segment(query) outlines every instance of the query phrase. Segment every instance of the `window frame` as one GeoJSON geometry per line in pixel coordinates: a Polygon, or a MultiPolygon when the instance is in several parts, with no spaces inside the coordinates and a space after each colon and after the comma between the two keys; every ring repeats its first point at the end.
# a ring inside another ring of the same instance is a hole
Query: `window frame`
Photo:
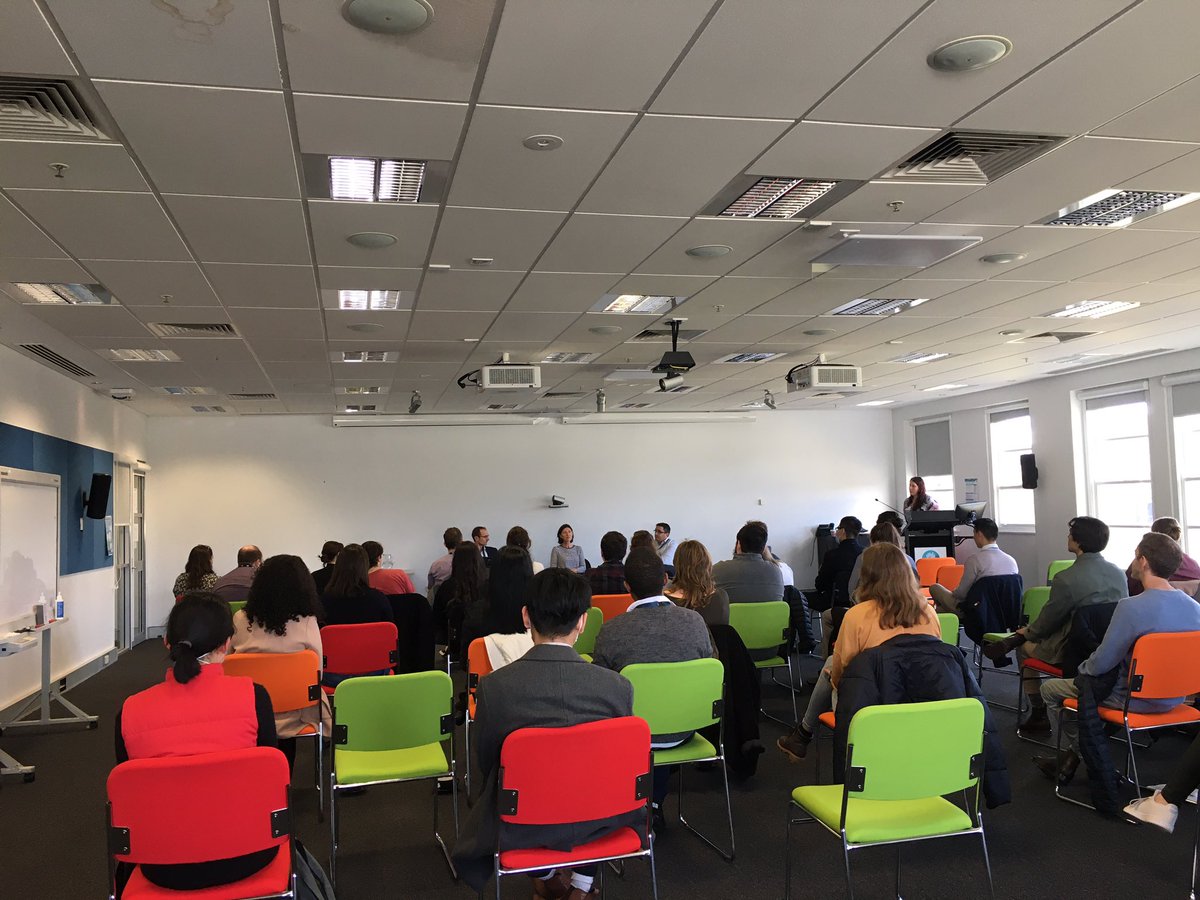
{"type": "MultiPolygon", "coordinates": [[[[943,506],[939,503],[939,509],[944,510],[948,509],[952,511],[957,503],[957,492],[955,488],[953,425],[952,416],[946,413],[909,421],[909,437],[911,449],[911,463],[905,477],[904,486],[904,497],[907,498],[908,481],[914,474],[926,478],[926,473],[917,470],[917,427],[945,422],[947,426],[951,471],[947,473],[931,473],[935,476],[946,475],[950,478],[950,488],[951,502],[949,507],[943,506]]],[[[945,493],[940,490],[936,493],[945,493]]]]}
{"type": "Polygon", "coordinates": [[[1036,501],[1034,513],[1034,523],[1004,523],[998,518],[1000,506],[998,502],[998,492],[1000,485],[997,484],[993,462],[993,444],[991,430],[993,415],[1021,411],[1030,419],[1031,439],[1030,453],[1034,453],[1032,433],[1033,419],[1028,401],[1017,402],[988,407],[984,410],[986,417],[985,425],[989,490],[990,516],[1005,533],[1016,534],[1036,534],[1036,501]]]}

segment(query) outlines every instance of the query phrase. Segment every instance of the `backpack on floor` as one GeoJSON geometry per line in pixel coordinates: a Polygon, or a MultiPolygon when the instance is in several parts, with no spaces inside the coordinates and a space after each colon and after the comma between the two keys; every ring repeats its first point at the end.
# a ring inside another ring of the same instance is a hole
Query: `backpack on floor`
{"type": "Polygon", "coordinates": [[[298,839],[294,839],[295,851],[295,862],[297,881],[297,900],[335,900],[334,888],[328,877],[319,863],[298,839]]]}

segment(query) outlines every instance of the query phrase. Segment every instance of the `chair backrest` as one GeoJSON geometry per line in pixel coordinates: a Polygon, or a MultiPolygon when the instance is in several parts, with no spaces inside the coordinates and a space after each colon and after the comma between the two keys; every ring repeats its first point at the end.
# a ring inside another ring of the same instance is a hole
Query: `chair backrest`
{"type": "Polygon", "coordinates": [[[644,719],[634,716],[601,720],[563,728],[523,728],[511,733],[504,741],[501,752],[498,788],[500,819],[510,824],[545,825],[594,821],[632,812],[646,806],[651,790],[650,729],[644,719]]]}
{"type": "Polygon", "coordinates": [[[593,606],[588,609],[586,625],[575,642],[574,649],[581,654],[593,654],[597,635],[605,619],[603,612],[599,607],[593,606]]]}
{"type": "Polygon", "coordinates": [[[592,596],[591,605],[601,610],[604,623],[627,611],[628,607],[634,602],[632,595],[628,594],[600,594],[592,596]]]}
{"type": "Polygon", "coordinates": [[[910,800],[948,795],[975,786],[983,769],[982,760],[984,707],[977,699],[969,698],[865,707],[856,714],[850,723],[847,741],[846,778],[847,791],[855,798],[875,800],[910,800]]]}
{"type": "Polygon", "coordinates": [[[367,676],[349,679],[338,685],[335,704],[334,741],[336,749],[346,751],[371,751],[409,749],[448,740],[453,734],[453,682],[444,670],[391,676],[367,676]]]}
{"type": "Polygon", "coordinates": [[[1022,615],[1026,624],[1032,624],[1037,620],[1050,597],[1050,588],[1046,586],[1038,586],[1025,589],[1022,598],[1022,615]]]}
{"type": "Polygon", "coordinates": [[[935,582],[940,585],[951,591],[955,590],[959,585],[963,577],[965,570],[964,566],[955,564],[938,567],[935,573],[935,582]]]}
{"type": "Polygon", "coordinates": [[[633,664],[623,668],[620,674],[632,683],[634,690],[633,715],[646,719],[653,734],[670,734],[698,730],[719,722],[723,713],[723,693],[724,667],[718,659],[706,658],[682,662],[633,664]]]}
{"type": "Polygon", "coordinates": [[[955,560],[947,557],[923,557],[916,560],[918,578],[921,587],[929,587],[936,583],[938,569],[943,567],[956,565],[955,560]]]}
{"type": "Polygon", "coordinates": [[[320,700],[320,661],[314,650],[306,649],[290,653],[234,653],[227,656],[223,663],[223,670],[228,675],[246,676],[264,687],[269,694],[275,714],[311,707],[320,700]]]}
{"type": "Polygon", "coordinates": [[[1183,697],[1200,692],[1200,631],[1146,634],[1137,639],[1132,650],[1132,660],[1130,666],[1130,698],[1163,699],[1183,697]]]}
{"type": "Polygon", "coordinates": [[[1056,575],[1066,569],[1071,567],[1075,561],[1073,558],[1066,560],[1056,560],[1051,562],[1048,567],[1047,584],[1053,581],[1056,575]]]}
{"type": "Polygon", "coordinates": [[[471,641],[468,647],[467,662],[467,692],[470,715],[474,717],[477,690],[480,679],[493,671],[484,638],[476,638],[471,641]]]}
{"type": "Polygon", "coordinates": [[[227,601],[232,615],[234,615],[245,607],[247,601],[227,601]]]}
{"type": "Polygon", "coordinates": [[[791,608],[783,601],[759,602],[748,602],[730,603],[729,625],[736,630],[748,650],[761,650],[777,647],[786,640],[791,608]]]}
{"type": "Polygon", "coordinates": [[[960,626],[961,622],[958,616],[953,613],[938,613],[937,615],[941,630],[941,637],[942,641],[953,646],[957,646],[960,626]]]}
{"type": "Polygon", "coordinates": [[[120,764],[108,775],[107,786],[111,854],[120,861],[140,864],[173,865],[232,858],[283,844],[289,839],[288,810],[289,766],[283,754],[276,748],[256,747],[188,756],[132,760],[120,764]],[[184,804],[180,798],[192,798],[184,804]]]}
{"type": "Polygon", "coordinates": [[[324,659],[324,671],[331,674],[346,675],[360,675],[389,669],[396,663],[398,631],[394,623],[388,622],[337,625],[328,625],[320,629],[324,659]]]}

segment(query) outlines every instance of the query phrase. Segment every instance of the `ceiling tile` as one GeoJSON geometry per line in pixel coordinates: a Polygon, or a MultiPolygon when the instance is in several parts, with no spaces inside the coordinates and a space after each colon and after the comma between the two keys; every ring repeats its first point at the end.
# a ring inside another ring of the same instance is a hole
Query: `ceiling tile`
{"type": "Polygon", "coordinates": [[[718,314],[739,315],[749,311],[797,286],[800,279],[788,278],[751,278],[728,276],[720,279],[692,296],[678,311],[683,315],[691,317],[701,314],[718,314]]]}
{"type": "Polygon", "coordinates": [[[937,129],[908,128],[813,121],[803,121],[796,125],[748,168],[750,173],[767,176],[793,176],[817,178],[866,180],[874,177],[937,135],[937,129]]]}
{"type": "MultiPolygon", "coordinates": [[[[807,279],[812,275],[811,260],[835,246],[841,235],[836,223],[832,227],[815,230],[797,229],[735,269],[733,275],[744,276],[807,279]]],[[[899,233],[908,226],[901,223],[872,223],[868,231],[873,234],[899,233]]],[[[859,228],[857,224],[851,227],[859,228]]]]}
{"type": "Polygon", "coordinates": [[[632,114],[583,111],[481,106],[475,110],[451,186],[450,203],[463,206],[548,210],[571,210],[590,183],[594,179],[635,119],[632,114]],[[522,142],[532,135],[554,135],[564,140],[557,150],[541,151],[527,149],[522,142]]]}
{"type": "Polygon", "coordinates": [[[716,342],[720,343],[741,344],[755,343],[768,340],[772,336],[780,333],[804,320],[808,316],[777,316],[743,316],[709,332],[697,339],[696,343],[716,342]]]}
{"type": "Polygon", "coordinates": [[[405,343],[400,357],[407,362],[421,362],[461,364],[471,351],[471,347],[476,346],[459,341],[410,341],[405,343]]]}
{"type": "Polygon", "coordinates": [[[81,61],[93,77],[122,78],[169,82],[277,88],[281,87],[269,5],[220,3],[203,5],[162,3],[149,5],[141,0],[108,0],[98,16],[95,5],[77,0],[51,0],[47,3],[81,61]]]}
{"type": "Polygon", "coordinates": [[[1014,281],[992,280],[974,283],[941,297],[932,299],[918,310],[922,315],[971,317],[977,315],[1002,315],[1004,303],[1051,287],[1054,283],[1046,281],[1014,281]]]}
{"type": "Polygon", "coordinates": [[[1041,226],[1025,226],[1003,232],[945,260],[923,270],[923,276],[933,278],[974,278],[983,279],[997,277],[1018,265],[1031,263],[1060,251],[1103,236],[1103,229],[1041,226]],[[981,257],[1005,252],[1025,254],[1024,259],[1005,264],[984,263],[981,257]]]}
{"type": "Polygon", "coordinates": [[[0,57],[4,62],[4,70],[14,72],[34,72],[47,75],[76,75],[76,70],[34,0],[10,0],[4,7],[4,28],[0,30],[0,57]]]}
{"type": "Polygon", "coordinates": [[[578,274],[572,273],[544,273],[534,272],[529,275],[505,307],[506,311],[531,311],[583,313],[598,302],[617,278],[613,275],[578,274]]]}
{"type": "Polygon", "coordinates": [[[321,266],[404,267],[413,268],[423,266],[437,214],[437,207],[426,204],[384,204],[335,201],[309,201],[309,209],[318,260],[321,266]],[[390,234],[397,238],[396,244],[378,249],[364,249],[347,243],[346,239],[350,234],[375,231],[390,234]]]}
{"type": "Polygon", "coordinates": [[[417,311],[412,316],[412,324],[408,339],[418,341],[460,341],[467,338],[481,338],[495,317],[493,312],[463,311],[417,311]]]}
{"type": "Polygon", "coordinates": [[[617,216],[577,213],[572,215],[538,262],[537,269],[549,272],[585,272],[625,274],[629,272],[681,227],[687,219],[643,216],[617,216]]]}
{"type": "Polygon", "coordinates": [[[88,267],[120,302],[128,306],[217,306],[219,302],[198,266],[192,262],[159,262],[112,260],[95,260],[86,262],[88,267]]]}
{"type": "Polygon", "coordinates": [[[564,218],[562,213],[521,210],[500,210],[450,207],[445,210],[435,240],[431,261],[437,264],[448,264],[455,268],[469,268],[471,258],[493,258],[495,269],[513,271],[529,268],[564,218]]]}
{"type": "Polygon", "coordinates": [[[958,201],[968,197],[980,189],[976,186],[932,184],[912,184],[878,181],[861,186],[847,197],[821,213],[822,219],[844,222],[920,222],[958,201]],[[888,205],[894,202],[902,204],[894,213],[888,205]]]}
{"type": "Polygon", "coordinates": [[[306,264],[311,262],[308,237],[304,224],[301,201],[287,200],[179,195],[165,195],[165,200],[199,259],[205,262],[232,262],[274,264],[306,264]]]}
{"type": "Polygon", "coordinates": [[[324,365],[328,363],[328,350],[325,342],[320,340],[280,340],[259,338],[252,341],[251,346],[255,355],[264,363],[275,362],[304,362],[324,365]]]}
{"type": "Polygon", "coordinates": [[[574,312],[503,312],[487,331],[486,338],[490,341],[506,341],[547,342],[552,340],[578,318],[574,312]]]}
{"type": "Polygon", "coordinates": [[[733,0],[723,3],[653,103],[655,112],[800,118],[858,62],[884,40],[921,6],[920,0],[896,0],[883,6],[870,0],[846,0],[836,3],[763,4],[752,0],[733,0]]]}
{"type": "Polygon", "coordinates": [[[1093,240],[1063,250],[1055,254],[1009,267],[994,277],[1003,280],[1021,280],[1068,281],[1087,276],[1103,267],[1117,265],[1189,240],[1192,236],[1184,232],[1153,232],[1128,229],[1116,229],[1093,240]]]}
{"type": "Polygon", "coordinates": [[[223,304],[228,307],[264,308],[268,307],[312,309],[320,305],[311,266],[287,266],[207,263],[205,267],[223,304]]]}
{"type": "Polygon", "coordinates": [[[99,92],[159,190],[166,193],[293,198],[300,196],[290,130],[281,92],[120,82],[96,82],[99,92]]]}
{"type": "Polygon", "coordinates": [[[308,0],[280,0],[280,11],[291,83],[296,91],[371,96],[401,96],[405,98],[460,101],[469,99],[493,13],[493,2],[440,3],[432,21],[417,33],[393,35],[371,33],[356,28],[340,15],[340,4],[313,3],[308,0]]]}
{"type": "Polygon", "coordinates": [[[230,315],[234,324],[240,333],[251,339],[258,337],[277,339],[317,340],[324,337],[321,314],[318,310],[272,309],[232,309],[230,315]]]}
{"type": "Polygon", "coordinates": [[[3,188],[23,188],[124,191],[147,191],[148,186],[123,146],[112,144],[69,143],[62,141],[26,141],[0,141],[0,181],[3,188]],[[67,165],[60,179],[51,164],[67,165]]]}
{"type": "MultiPolygon", "coordinates": [[[[1200,150],[1195,150],[1166,163],[1139,174],[1115,186],[1125,189],[1137,190],[1195,192],[1200,191],[1200,150]]],[[[1137,224],[1150,229],[1159,227],[1158,223],[1166,219],[1171,213],[1163,213],[1146,219],[1137,224]]],[[[1190,203],[1178,208],[1182,212],[1190,203]]]]}
{"type": "Polygon", "coordinates": [[[1194,113],[1200,106],[1200,77],[1194,77],[1167,91],[1122,115],[1095,130],[1095,134],[1126,137],[1200,142],[1200,123],[1194,113]]]}
{"type": "Polygon", "coordinates": [[[116,338],[146,336],[145,327],[124,308],[119,306],[61,306],[40,304],[27,306],[29,312],[66,335],[89,335],[116,338]]]}
{"type": "Polygon", "coordinates": [[[643,273],[724,275],[763,249],[793,231],[798,225],[792,221],[745,220],[735,221],[716,217],[694,219],[676,233],[652,254],[637,266],[637,272],[643,273]],[[688,249],[707,245],[722,245],[733,248],[723,256],[707,258],[687,256],[688,249]]]}
{"type": "Polygon", "coordinates": [[[417,268],[385,268],[342,266],[318,266],[318,272],[322,288],[326,290],[337,289],[383,289],[415,291],[420,283],[422,270],[417,268]]]}
{"type": "MultiPolygon", "coordinates": [[[[229,318],[225,310],[219,307],[208,306],[192,307],[170,307],[148,305],[130,307],[129,312],[140,320],[146,323],[211,324],[229,323],[229,318]]],[[[177,340],[191,343],[194,339],[169,339],[173,343],[177,340]]],[[[230,339],[216,339],[223,342],[230,339]]],[[[231,343],[241,343],[236,340],[231,343]]]]}
{"type": "Polygon", "coordinates": [[[694,215],[787,128],[786,122],[768,120],[666,116],[646,116],[636,126],[579,206],[582,211],[653,215],[694,215]]]}
{"type": "Polygon", "coordinates": [[[779,295],[769,302],[762,305],[753,310],[755,315],[820,315],[852,300],[873,296],[874,292],[884,287],[890,281],[883,279],[834,279],[824,276],[820,276],[779,295]]]}
{"type": "Polygon", "coordinates": [[[7,198],[0,196],[0,234],[4,235],[0,243],[0,257],[51,258],[62,258],[66,256],[44,232],[23,213],[14,206],[7,198]]]}
{"type": "MultiPolygon", "coordinates": [[[[94,277],[73,261],[68,259],[10,259],[0,258],[0,282],[92,283],[94,277]]],[[[0,221],[0,231],[5,226],[0,221]]]]}
{"type": "Polygon", "coordinates": [[[450,270],[428,273],[421,286],[417,304],[419,309],[448,311],[457,310],[497,311],[502,308],[524,276],[522,272],[489,271],[485,270],[450,270]]]}
{"type": "Polygon", "coordinates": [[[190,256],[153,194],[138,193],[18,190],[11,192],[13,198],[48,232],[77,258],[109,259],[190,260],[190,256]]]}
{"type": "Polygon", "coordinates": [[[1169,281],[1170,277],[1195,268],[1200,259],[1200,240],[1192,240],[1102,269],[1081,277],[1081,281],[1114,282],[1128,282],[1132,283],[1156,280],[1169,281]]]}
{"type": "Polygon", "coordinates": [[[619,281],[609,289],[609,293],[622,294],[638,294],[658,296],[668,296],[686,299],[694,295],[717,279],[713,276],[695,276],[632,274],[619,281]]]}
{"type": "Polygon", "coordinates": [[[452,158],[460,137],[467,110],[467,104],[297,93],[294,97],[300,149],[306,153],[332,155],[350,155],[427,160],[447,160],[452,158]]]}
{"type": "Polygon", "coordinates": [[[376,340],[403,341],[409,328],[410,313],[402,310],[378,311],[345,311],[327,308],[324,312],[327,331],[329,340],[353,340],[357,338],[376,340]],[[361,331],[354,326],[376,326],[367,331],[361,331]]]}

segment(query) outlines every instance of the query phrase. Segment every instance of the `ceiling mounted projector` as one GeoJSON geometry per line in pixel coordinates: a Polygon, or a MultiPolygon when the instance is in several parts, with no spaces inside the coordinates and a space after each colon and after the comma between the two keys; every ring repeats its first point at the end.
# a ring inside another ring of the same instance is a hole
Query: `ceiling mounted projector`
{"type": "Polygon", "coordinates": [[[683,319],[673,319],[670,323],[672,339],[672,349],[664,354],[659,362],[652,370],[653,372],[670,376],[685,373],[694,368],[696,364],[691,354],[685,351],[677,351],[679,332],[683,319]]]}

